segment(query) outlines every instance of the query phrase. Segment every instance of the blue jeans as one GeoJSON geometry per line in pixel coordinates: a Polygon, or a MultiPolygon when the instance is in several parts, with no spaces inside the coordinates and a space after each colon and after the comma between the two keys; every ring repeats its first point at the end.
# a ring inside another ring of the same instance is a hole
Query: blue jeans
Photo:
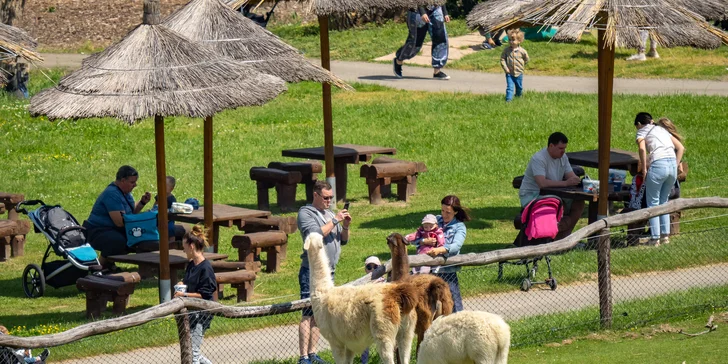
{"type": "Polygon", "coordinates": [[[462,298],[460,290],[458,277],[456,271],[451,273],[439,273],[435,275],[441,278],[447,282],[450,289],[454,305],[453,309],[453,313],[458,312],[463,310],[462,298]]]}
{"type": "Polygon", "coordinates": [[[509,74],[506,74],[507,87],[506,90],[506,100],[507,102],[512,100],[514,95],[514,87],[515,89],[515,97],[521,97],[522,95],[523,88],[522,84],[523,80],[523,74],[519,75],[520,76],[515,77],[509,74]]]}
{"type": "MultiPolygon", "coordinates": [[[[651,163],[648,170],[645,183],[646,185],[646,197],[647,207],[658,206],[667,203],[671,189],[675,183],[677,176],[677,164],[676,159],[671,158],[657,160],[651,163]]],[[[650,229],[652,239],[659,239],[660,235],[668,235],[670,232],[670,218],[668,213],[663,215],[656,216],[649,219],[650,229]]]]}

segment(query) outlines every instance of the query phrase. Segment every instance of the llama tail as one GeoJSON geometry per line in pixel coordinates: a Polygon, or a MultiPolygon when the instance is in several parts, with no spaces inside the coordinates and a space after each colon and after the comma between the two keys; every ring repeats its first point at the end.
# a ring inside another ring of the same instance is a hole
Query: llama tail
{"type": "Polygon", "coordinates": [[[443,279],[433,279],[427,289],[427,294],[432,312],[434,313],[434,318],[445,315],[451,314],[453,309],[453,299],[448,285],[443,279]]]}
{"type": "Polygon", "coordinates": [[[392,297],[399,307],[401,314],[409,314],[413,310],[416,305],[417,301],[417,290],[415,286],[409,283],[401,283],[399,284],[395,284],[392,288],[392,297]]]}

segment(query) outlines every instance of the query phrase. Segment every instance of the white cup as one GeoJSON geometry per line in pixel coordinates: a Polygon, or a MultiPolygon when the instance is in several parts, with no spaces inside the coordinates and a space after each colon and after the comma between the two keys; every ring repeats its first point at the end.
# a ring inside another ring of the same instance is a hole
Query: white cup
{"type": "Polygon", "coordinates": [[[175,292],[186,293],[187,289],[187,285],[182,284],[178,284],[174,286],[174,288],[175,292]]]}

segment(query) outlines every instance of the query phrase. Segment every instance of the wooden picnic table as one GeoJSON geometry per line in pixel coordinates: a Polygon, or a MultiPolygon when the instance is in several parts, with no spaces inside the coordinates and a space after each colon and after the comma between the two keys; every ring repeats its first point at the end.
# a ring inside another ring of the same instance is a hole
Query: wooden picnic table
{"type": "MultiPolygon", "coordinates": [[[[636,152],[632,152],[614,148],[610,149],[610,161],[609,168],[615,169],[630,170],[633,165],[635,170],[639,161],[639,156],[636,152]]],[[[589,151],[567,152],[566,154],[569,160],[570,164],[594,168],[599,168],[598,150],[587,150],[589,151]]]]}
{"type": "MultiPolygon", "coordinates": [[[[115,255],[107,257],[109,261],[117,263],[125,263],[139,266],[140,275],[143,277],[148,276],[148,273],[158,269],[160,264],[160,256],[159,251],[150,252],[124,255],[115,255]]],[[[178,270],[184,270],[189,260],[184,252],[180,250],[169,250],[169,255],[170,277],[173,285],[177,283],[178,278],[177,273],[178,270]]],[[[203,252],[204,257],[211,261],[228,259],[227,255],[215,253],[203,252]]]]}
{"type": "MultiPolygon", "coordinates": [[[[373,146],[369,146],[350,144],[339,144],[334,146],[334,171],[336,178],[336,192],[337,200],[341,201],[346,199],[347,181],[347,164],[357,164],[360,162],[365,162],[370,160],[374,154],[387,154],[392,155],[396,154],[396,148],[373,146]]],[[[320,160],[325,160],[325,153],[323,145],[322,147],[305,148],[282,150],[282,156],[300,158],[320,160]]]]}
{"type": "Polygon", "coordinates": [[[15,208],[18,204],[24,200],[24,194],[0,192],[0,214],[7,212],[7,219],[0,219],[0,262],[4,261],[11,257],[24,256],[24,250],[25,236],[30,230],[30,222],[19,220],[19,215],[15,208]]]}
{"type": "MultiPolygon", "coordinates": [[[[598,209],[598,194],[583,192],[583,187],[579,185],[580,186],[543,188],[539,191],[541,195],[554,195],[565,199],[580,200],[586,201],[588,205],[588,223],[590,224],[597,221],[598,209]]],[[[608,201],[624,201],[625,198],[629,196],[629,191],[622,190],[624,191],[612,192],[608,194],[608,201]]]]}
{"type": "MultiPolygon", "coordinates": [[[[250,209],[220,204],[213,204],[213,232],[212,250],[217,254],[219,239],[219,227],[237,227],[242,230],[246,220],[264,218],[271,216],[271,212],[267,211],[250,209]]],[[[169,214],[169,219],[179,222],[184,222],[193,224],[204,223],[204,211],[202,207],[189,214],[169,214]]]]}

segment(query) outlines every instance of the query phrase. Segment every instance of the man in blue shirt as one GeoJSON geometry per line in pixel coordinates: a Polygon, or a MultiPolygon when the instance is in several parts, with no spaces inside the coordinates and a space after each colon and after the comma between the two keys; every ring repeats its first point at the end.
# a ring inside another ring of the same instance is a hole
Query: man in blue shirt
{"type": "MultiPolygon", "coordinates": [[[[115,181],[111,182],[98,197],[93,206],[89,217],[83,224],[87,231],[87,240],[94,249],[100,251],[101,257],[98,261],[107,268],[114,269],[113,265],[108,265],[105,258],[112,255],[126,254],[130,252],[127,246],[127,238],[124,226],[123,214],[138,214],[151,198],[151,193],[147,191],[136,205],[131,192],[137,186],[138,172],[133,167],[126,165],[119,168],[117,172],[115,181]]],[[[137,250],[143,249],[149,251],[158,249],[158,242],[150,242],[141,247],[137,247],[137,250]]]]}

